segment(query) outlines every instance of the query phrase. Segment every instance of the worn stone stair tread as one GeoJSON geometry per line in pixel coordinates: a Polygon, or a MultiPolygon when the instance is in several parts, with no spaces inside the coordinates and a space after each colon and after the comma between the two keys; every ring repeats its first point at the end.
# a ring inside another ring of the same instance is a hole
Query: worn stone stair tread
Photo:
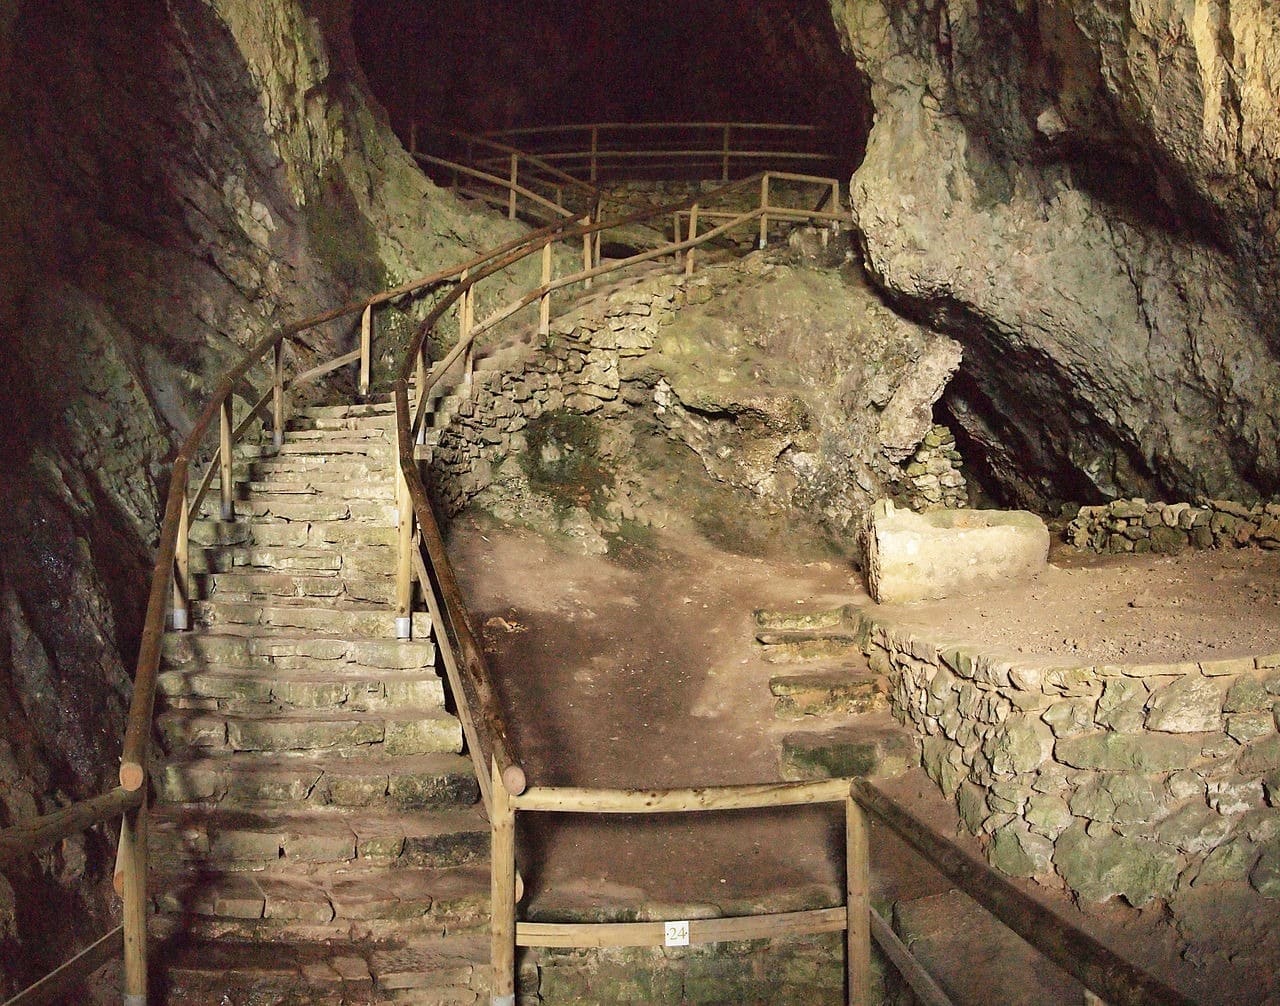
{"type": "Polygon", "coordinates": [[[296,431],[324,431],[339,432],[352,429],[368,429],[389,430],[395,428],[395,416],[393,411],[389,413],[379,413],[371,415],[355,416],[346,415],[338,416],[295,415],[286,420],[285,427],[286,435],[296,431]]]}
{"type": "Polygon", "coordinates": [[[162,643],[163,667],[180,667],[193,661],[208,660],[244,667],[279,667],[283,662],[296,667],[302,662],[353,663],[367,668],[406,669],[426,667],[434,662],[435,646],[429,635],[403,641],[388,637],[372,638],[340,632],[307,631],[303,633],[284,627],[270,627],[226,622],[214,630],[166,633],[162,643]]]}
{"type": "Polygon", "coordinates": [[[380,546],[368,546],[341,554],[332,549],[310,548],[268,547],[248,545],[210,545],[194,547],[191,551],[192,568],[200,572],[260,571],[265,572],[329,573],[340,574],[350,566],[386,573],[393,558],[389,551],[380,546]]]}
{"type": "Polygon", "coordinates": [[[363,811],[357,818],[344,808],[282,809],[273,805],[230,808],[174,804],[157,807],[151,820],[158,857],[173,863],[174,856],[225,869],[261,870],[265,864],[280,862],[298,863],[345,862],[450,867],[488,857],[489,826],[477,807],[437,810],[429,815],[405,811],[363,811]]]}
{"type": "MultiPolygon", "coordinates": [[[[199,627],[214,626],[220,628],[233,624],[255,626],[265,631],[273,627],[289,630],[304,630],[325,631],[339,635],[348,633],[378,638],[394,637],[396,614],[387,604],[338,599],[320,606],[311,598],[277,598],[271,605],[215,600],[190,602],[189,609],[194,624],[199,627]]],[[[430,633],[430,619],[424,613],[416,612],[412,616],[412,633],[420,638],[430,633]]]]}
{"type": "Polygon", "coordinates": [[[441,707],[416,709],[393,708],[368,712],[357,710],[269,709],[262,711],[247,709],[218,710],[168,709],[156,716],[157,728],[171,750],[192,747],[214,751],[262,752],[326,750],[357,752],[376,744],[393,753],[459,752],[463,746],[460,722],[441,707]]]}
{"type": "MultiPolygon", "coordinates": [[[[296,476],[290,479],[263,479],[259,478],[237,479],[233,485],[233,495],[237,502],[258,496],[303,497],[330,494],[349,499],[377,500],[393,491],[394,481],[391,477],[375,480],[368,477],[353,481],[329,478],[323,479],[300,478],[296,476]]],[[[215,479],[208,488],[208,496],[217,498],[221,491],[220,480],[215,479]]],[[[306,470],[313,474],[329,474],[324,468],[306,470]]],[[[199,487],[193,484],[192,491],[199,487]]]]}
{"type": "Polygon", "coordinates": [[[256,704],[276,708],[310,708],[371,710],[408,702],[415,706],[444,704],[444,684],[434,669],[371,669],[352,664],[330,669],[274,669],[199,665],[161,672],[157,679],[157,694],[171,705],[189,708],[227,708],[216,703],[256,704]],[[215,703],[209,706],[184,706],[183,700],[215,703]]]}
{"type": "MultiPolygon", "coordinates": [[[[273,981],[280,982],[279,992],[286,993],[300,989],[367,989],[371,983],[375,990],[421,989],[425,991],[454,989],[484,991],[488,986],[489,941],[485,936],[466,935],[424,936],[384,944],[346,941],[264,943],[226,939],[179,942],[165,954],[165,974],[180,989],[189,982],[207,983],[223,991],[234,991],[242,986],[253,988],[260,997],[274,994],[273,981]]],[[[246,995],[246,1002],[258,1001],[246,995]]]]}
{"type": "Polygon", "coordinates": [[[489,865],[467,865],[447,868],[403,867],[390,871],[381,868],[346,864],[279,864],[257,872],[223,871],[209,865],[196,876],[159,869],[153,871],[150,888],[160,911],[180,911],[242,919],[281,919],[323,923],[338,919],[365,920],[379,918],[400,919],[429,912],[437,898],[489,897],[489,865]]]}
{"type": "Polygon", "coordinates": [[[782,765],[784,777],[790,779],[857,777],[880,778],[902,774],[919,761],[915,737],[884,713],[872,713],[859,717],[853,724],[844,719],[840,725],[823,729],[792,731],[782,738],[782,765]]]}
{"type": "Polygon", "coordinates": [[[327,544],[339,544],[345,547],[394,546],[397,539],[396,527],[353,520],[327,521],[316,520],[290,521],[277,519],[226,521],[203,518],[191,522],[190,538],[193,545],[203,547],[250,545],[261,547],[317,547],[327,544]]]}
{"type": "MultiPolygon", "coordinates": [[[[302,499],[295,495],[283,495],[262,493],[233,501],[235,519],[227,524],[239,521],[260,522],[264,520],[305,521],[360,521],[394,527],[396,522],[396,508],[393,501],[364,499],[347,500],[339,496],[325,495],[302,499]]],[[[211,495],[201,501],[201,514],[207,517],[216,517],[221,514],[221,500],[211,495]]]]}
{"type": "Polygon", "coordinates": [[[827,668],[778,674],[770,678],[770,691],[775,699],[775,712],[780,716],[794,718],[841,714],[848,716],[885,708],[887,704],[887,688],[883,677],[856,666],[827,668]]]}
{"type": "Polygon", "coordinates": [[[379,751],[363,752],[355,759],[336,752],[308,752],[292,753],[235,752],[213,756],[202,753],[170,757],[160,766],[156,779],[159,803],[230,802],[226,805],[256,805],[264,802],[289,801],[299,805],[350,808],[384,807],[421,810],[473,805],[480,797],[471,760],[456,753],[393,755],[379,751]]]}
{"type": "Polygon", "coordinates": [[[193,573],[198,595],[204,600],[234,603],[262,603],[276,605],[308,600],[315,602],[338,602],[390,604],[394,596],[395,583],[391,576],[343,576],[338,571],[305,573],[262,571],[236,571],[225,573],[193,573]]]}
{"type": "Polygon", "coordinates": [[[851,606],[843,606],[815,611],[796,611],[781,609],[758,609],[752,614],[759,631],[773,632],[818,630],[851,625],[851,606]]]}
{"type": "Polygon", "coordinates": [[[831,642],[845,644],[856,644],[859,640],[859,634],[856,628],[842,625],[821,628],[792,630],[784,629],[770,629],[757,631],[756,640],[763,645],[770,646],[815,642],[831,642]]]}
{"type": "Polygon", "coordinates": [[[387,400],[355,404],[312,405],[299,408],[295,411],[294,416],[308,418],[356,418],[395,415],[395,402],[387,400]]]}

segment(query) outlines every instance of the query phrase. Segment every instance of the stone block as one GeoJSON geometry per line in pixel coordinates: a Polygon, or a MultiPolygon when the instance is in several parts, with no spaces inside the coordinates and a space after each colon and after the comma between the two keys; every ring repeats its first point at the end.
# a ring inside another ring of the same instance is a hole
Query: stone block
{"type": "Polygon", "coordinates": [[[1200,800],[1188,804],[1173,813],[1161,823],[1157,831],[1157,837],[1163,843],[1187,853],[1196,854],[1208,853],[1224,842],[1231,833],[1234,822],[1216,811],[1200,800]]]}
{"type": "Polygon", "coordinates": [[[1247,876],[1258,855],[1258,848],[1246,839],[1238,837],[1214,848],[1205,858],[1192,884],[1197,887],[1214,884],[1243,881],[1247,876]]]}
{"type": "Polygon", "coordinates": [[[1220,730],[1222,726],[1222,711],[1228,682],[1214,680],[1197,674],[1189,674],[1169,685],[1158,689],[1149,698],[1146,725],[1149,730],[1177,733],[1198,733],[1220,730]]]}
{"type": "Polygon", "coordinates": [[[1173,892],[1179,873],[1179,862],[1168,847],[1150,840],[1103,833],[1089,835],[1081,825],[1075,825],[1063,833],[1055,843],[1054,864],[1068,885],[1085,901],[1101,903],[1119,895],[1136,907],[1142,907],[1157,897],[1166,897],[1173,892]]]}
{"type": "Polygon", "coordinates": [[[896,603],[951,596],[979,586],[1002,584],[1032,576],[1046,566],[1049,542],[1048,530],[1039,516],[1022,511],[939,510],[924,515],[896,509],[889,500],[880,500],[872,510],[866,534],[866,551],[869,591],[878,603],[896,603]]]}
{"type": "Polygon", "coordinates": [[[1083,786],[1069,798],[1070,808],[1074,815],[1109,824],[1146,822],[1162,817],[1163,796],[1158,785],[1148,775],[1119,773],[1102,774],[1083,786]]]}
{"type": "Polygon", "coordinates": [[[1203,759],[1204,738],[1195,735],[1151,734],[1122,734],[1107,732],[1057,740],[1054,750],[1056,759],[1074,768],[1119,771],[1159,772],[1189,768],[1203,759]]]}

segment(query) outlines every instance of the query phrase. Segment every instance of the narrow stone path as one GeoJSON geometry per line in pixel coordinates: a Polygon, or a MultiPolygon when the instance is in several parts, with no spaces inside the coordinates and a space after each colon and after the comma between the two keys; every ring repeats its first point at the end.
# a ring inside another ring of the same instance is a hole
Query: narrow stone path
{"type": "Polygon", "coordinates": [[[198,598],[192,605],[193,630],[166,635],[158,727],[166,754],[157,774],[152,845],[156,852],[154,928],[167,1001],[177,1003],[430,1001],[472,1003],[487,980],[488,828],[477,807],[478,790],[456,718],[447,710],[428,620],[415,615],[412,641],[396,641],[391,601],[395,521],[390,404],[304,408],[290,424],[282,449],[243,447],[236,466],[235,521],[217,520],[217,483],[191,531],[198,598]]]}

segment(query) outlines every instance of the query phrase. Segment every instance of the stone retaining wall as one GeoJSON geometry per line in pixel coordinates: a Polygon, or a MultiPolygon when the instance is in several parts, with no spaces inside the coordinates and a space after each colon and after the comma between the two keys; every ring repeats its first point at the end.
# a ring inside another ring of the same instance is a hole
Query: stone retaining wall
{"type": "Polygon", "coordinates": [[[1082,507],[1068,527],[1068,538],[1076,547],[1100,553],[1153,553],[1176,554],[1189,547],[1200,549],[1251,546],[1273,549],[1280,548],[1280,502],[1250,505],[1224,500],[1202,500],[1201,504],[1148,502],[1141,498],[1114,501],[1104,505],[1082,507]]]}
{"type": "Polygon", "coordinates": [[[1004,873],[1066,885],[1082,899],[1099,903],[1117,894],[1138,906],[1182,888],[1247,879],[1260,894],[1280,898],[1280,654],[1181,664],[1078,666],[1029,662],[926,641],[918,632],[863,614],[862,631],[873,669],[889,676],[894,716],[917,729],[925,771],[956,802],[965,827],[986,839],[989,861],[1004,873]]]}
{"type": "Polygon", "coordinates": [[[560,408],[588,415],[609,406],[624,408],[624,397],[634,397],[637,405],[649,399],[646,389],[637,389],[637,397],[623,392],[633,361],[653,346],[659,327],[673,320],[676,308],[686,302],[710,295],[704,285],[679,275],[660,274],[612,293],[605,304],[597,304],[553,320],[545,351],[530,352],[526,345],[498,351],[513,354],[510,367],[476,370],[469,394],[445,428],[432,456],[433,486],[446,509],[453,514],[493,481],[494,470],[504,457],[527,447],[523,431],[530,421],[560,408]]]}

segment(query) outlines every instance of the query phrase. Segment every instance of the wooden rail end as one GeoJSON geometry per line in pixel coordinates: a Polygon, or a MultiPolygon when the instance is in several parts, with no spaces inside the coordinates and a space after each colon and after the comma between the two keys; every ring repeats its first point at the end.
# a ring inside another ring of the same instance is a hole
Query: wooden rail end
{"type": "Polygon", "coordinates": [[[518,796],[527,789],[527,776],[520,766],[513,764],[506,767],[501,773],[503,785],[508,793],[518,796]]]}
{"type": "Polygon", "coordinates": [[[136,791],[141,788],[145,780],[145,771],[141,763],[126,760],[122,762],[119,772],[119,780],[122,787],[129,791],[136,791]]]}

